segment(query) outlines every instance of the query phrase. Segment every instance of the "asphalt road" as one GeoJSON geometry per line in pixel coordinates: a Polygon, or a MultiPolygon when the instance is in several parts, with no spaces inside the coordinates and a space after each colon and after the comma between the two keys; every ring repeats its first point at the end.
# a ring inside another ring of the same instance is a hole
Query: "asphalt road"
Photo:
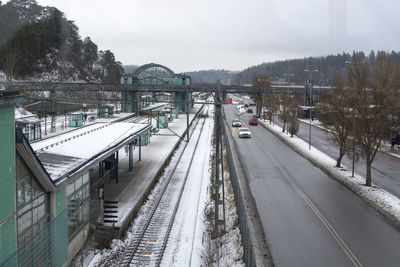
{"type": "MultiPolygon", "coordinates": [[[[375,211],[358,198],[350,191],[299,155],[267,130],[260,126],[249,126],[253,136],[249,139],[238,139],[238,129],[231,129],[238,151],[238,155],[246,175],[249,186],[256,203],[264,231],[271,249],[273,259],[276,266],[399,266],[400,260],[400,234],[391,224],[387,222],[375,211]]],[[[234,117],[236,109],[234,105],[224,105],[228,125],[234,117]]],[[[244,126],[248,126],[249,114],[243,114],[241,118],[244,126]]]]}
{"type": "MultiPolygon", "coordinates": [[[[372,178],[372,182],[376,184],[387,191],[400,198],[400,159],[383,152],[378,151],[373,162],[371,172],[372,178]]],[[[328,132],[312,125],[311,139],[312,147],[315,147],[336,160],[339,154],[337,146],[329,141],[328,136],[328,132]]],[[[300,121],[299,131],[296,135],[308,142],[309,138],[309,124],[300,121]]],[[[365,177],[366,175],[366,165],[364,159],[360,158],[355,167],[355,173],[365,177]]],[[[343,165],[350,170],[352,166],[352,159],[346,156],[342,160],[343,165]]],[[[278,124],[282,126],[279,122],[277,119],[278,124]]]]}

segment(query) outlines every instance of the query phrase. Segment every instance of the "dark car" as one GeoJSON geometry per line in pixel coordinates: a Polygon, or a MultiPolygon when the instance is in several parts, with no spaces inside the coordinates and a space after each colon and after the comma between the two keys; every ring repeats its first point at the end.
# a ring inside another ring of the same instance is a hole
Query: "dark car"
{"type": "Polygon", "coordinates": [[[247,113],[253,113],[253,111],[250,107],[248,110],[247,108],[247,113]]]}
{"type": "Polygon", "coordinates": [[[242,125],[241,121],[238,119],[233,119],[232,122],[232,126],[235,127],[241,127],[242,125]]]}

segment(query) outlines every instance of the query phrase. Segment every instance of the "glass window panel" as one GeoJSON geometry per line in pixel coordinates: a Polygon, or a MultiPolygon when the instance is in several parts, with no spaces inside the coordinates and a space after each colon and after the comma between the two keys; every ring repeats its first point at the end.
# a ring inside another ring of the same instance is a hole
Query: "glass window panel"
{"type": "Polygon", "coordinates": [[[82,177],[80,177],[76,179],[75,182],[75,191],[81,188],[82,184],[82,177]]]}
{"type": "Polygon", "coordinates": [[[25,201],[26,203],[31,201],[31,197],[32,191],[31,187],[30,182],[31,179],[25,180],[24,185],[25,201]]]}
{"type": "Polygon", "coordinates": [[[83,175],[83,184],[85,184],[89,182],[89,173],[87,173],[83,175]]]}
{"type": "Polygon", "coordinates": [[[83,223],[83,213],[84,212],[80,211],[76,214],[76,226],[75,230],[76,232],[83,223]]]}
{"type": "Polygon", "coordinates": [[[31,211],[29,211],[25,213],[18,217],[18,235],[20,235],[27,229],[31,226],[32,222],[32,215],[31,211]]]}
{"type": "Polygon", "coordinates": [[[86,203],[83,210],[84,210],[84,216],[83,220],[84,222],[88,222],[89,220],[89,202],[86,202],[86,203]]]}
{"type": "Polygon", "coordinates": [[[39,203],[39,198],[34,198],[36,199],[33,199],[32,203],[32,207],[35,207],[39,206],[40,202],[39,203]]]}
{"type": "Polygon", "coordinates": [[[66,187],[66,193],[67,197],[71,195],[74,191],[74,183],[70,183],[72,184],[68,184],[66,187]]]}
{"type": "Polygon", "coordinates": [[[47,195],[43,194],[42,195],[38,197],[39,203],[41,203],[45,202],[46,196],[47,195]]]}
{"type": "Polygon", "coordinates": [[[34,236],[38,234],[40,230],[40,224],[37,224],[32,227],[33,231],[33,234],[34,236]]]}
{"type": "Polygon", "coordinates": [[[42,204],[38,207],[39,211],[38,209],[38,214],[41,220],[42,219],[46,216],[46,203],[44,203],[42,204]]]}
{"type": "Polygon", "coordinates": [[[32,196],[33,198],[39,195],[39,194],[43,192],[43,191],[36,181],[33,178],[32,181],[32,196]]]}
{"type": "Polygon", "coordinates": [[[76,192],[76,206],[79,210],[79,208],[82,204],[83,201],[82,196],[82,190],[78,190],[80,191],[76,192]]]}
{"type": "Polygon", "coordinates": [[[28,204],[24,206],[20,209],[18,211],[18,216],[20,216],[27,212],[27,211],[31,209],[31,203],[28,203],[28,204]]]}
{"type": "Polygon", "coordinates": [[[84,186],[82,190],[83,194],[82,199],[83,197],[83,201],[86,201],[89,197],[89,186],[88,184],[84,186]]]}
{"type": "Polygon", "coordinates": [[[71,237],[72,237],[75,232],[75,216],[73,216],[69,218],[68,223],[68,236],[71,237]]]}
{"type": "Polygon", "coordinates": [[[36,224],[38,222],[39,218],[38,212],[38,208],[33,208],[32,211],[32,218],[33,224],[36,224]]]}
{"type": "Polygon", "coordinates": [[[74,196],[72,196],[67,199],[67,203],[68,217],[72,216],[73,213],[74,215],[76,208],[75,203],[75,199],[74,196]]]}
{"type": "Polygon", "coordinates": [[[19,156],[15,157],[17,158],[16,162],[17,168],[17,178],[19,179],[29,175],[29,171],[25,167],[24,162],[23,164],[19,156]]]}
{"type": "Polygon", "coordinates": [[[28,229],[24,235],[25,237],[25,241],[28,242],[29,242],[30,239],[31,241],[32,235],[32,229],[29,229],[29,231],[28,229]]]}
{"type": "Polygon", "coordinates": [[[22,206],[25,203],[24,198],[24,183],[22,182],[23,183],[18,183],[17,186],[17,192],[18,206],[22,206]]]}
{"type": "Polygon", "coordinates": [[[44,194],[40,195],[41,196],[35,198],[32,202],[32,207],[36,207],[45,202],[45,194],[44,194]]]}
{"type": "Polygon", "coordinates": [[[45,214],[45,203],[42,203],[41,205],[36,208],[33,209],[33,224],[35,224],[39,221],[44,218],[45,214]]]}

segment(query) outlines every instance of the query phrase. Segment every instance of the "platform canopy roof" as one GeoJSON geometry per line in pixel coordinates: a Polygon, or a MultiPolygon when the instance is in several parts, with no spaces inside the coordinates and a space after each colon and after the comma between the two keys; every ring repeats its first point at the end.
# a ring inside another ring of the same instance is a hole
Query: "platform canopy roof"
{"type": "Polygon", "coordinates": [[[71,178],[86,172],[92,167],[111,155],[121,148],[128,144],[145,132],[151,129],[151,125],[147,123],[147,119],[136,122],[98,123],[97,123],[46,139],[30,144],[47,172],[55,184],[59,185],[71,178]]]}

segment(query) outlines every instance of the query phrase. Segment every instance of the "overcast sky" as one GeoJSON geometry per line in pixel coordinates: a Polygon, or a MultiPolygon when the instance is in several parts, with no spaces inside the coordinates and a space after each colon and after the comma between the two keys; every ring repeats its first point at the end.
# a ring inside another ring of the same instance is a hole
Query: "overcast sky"
{"type": "Polygon", "coordinates": [[[64,12],[67,18],[74,21],[79,28],[81,37],[89,36],[98,45],[100,50],[110,49],[121,63],[140,65],[153,62],[165,65],[177,73],[188,71],[208,69],[218,69],[241,70],[253,65],[283,59],[308,57],[362,50],[368,54],[370,50],[400,50],[400,1],[396,0],[201,0],[194,1],[182,0],[37,0],[40,5],[54,6],[64,12]]]}

